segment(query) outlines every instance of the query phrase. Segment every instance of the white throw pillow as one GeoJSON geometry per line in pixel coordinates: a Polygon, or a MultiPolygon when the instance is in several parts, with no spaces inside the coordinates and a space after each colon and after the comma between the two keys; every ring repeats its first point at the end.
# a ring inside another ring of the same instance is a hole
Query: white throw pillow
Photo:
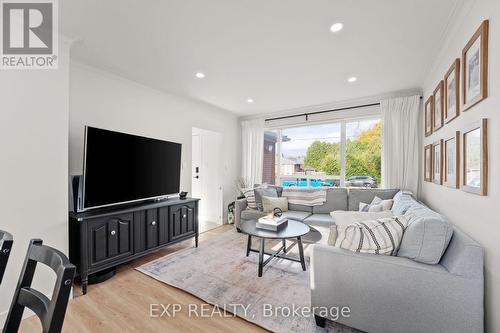
{"type": "Polygon", "coordinates": [[[252,209],[257,210],[257,206],[255,198],[254,189],[255,188],[244,188],[246,189],[242,189],[242,192],[245,197],[247,201],[247,205],[249,209],[252,209]]]}
{"type": "Polygon", "coordinates": [[[393,204],[393,199],[384,200],[376,196],[375,196],[371,203],[369,204],[361,202],[360,201],[359,207],[359,211],[362,212],[377,212],[386,211],[391,209],[393,204]]]}
{"type": "Polygon", "coordinates": [[[374,220],[393,216],[392,211],[372,212],[346,211],[334,211],[330,213],[335,222],[336,223],[330,226],[330,231],[328,240],[328,244],[334,246],[337,238],[337,226],[346,226],[357,222],[361,222],[369,220],[374,220]]]}
{"type": "Polygon", "coordinates": [[[361,202],[359,204],[359,212],[381,212],[383,211],[383,207],[382,205],[374,204],[369,204],[361,202]]]}
{"type": "Polygon", "coordinates": [[[371,203],[371,205],[382,205],[383,211],[391,210],[394,200],[392,199],[388,199],[384,200],[380,198],[377,196],[375,196],[371,203]]]}
{"type": "Polygon", "coordinates": [[[361,222],[357,222],[346,226],[337,226],[337,232],[338,234],[334,246],[355,252],[363,253],[387,255],[396,255],[404,232],[412,216],[406,215],[402,215],[361,222]]]}

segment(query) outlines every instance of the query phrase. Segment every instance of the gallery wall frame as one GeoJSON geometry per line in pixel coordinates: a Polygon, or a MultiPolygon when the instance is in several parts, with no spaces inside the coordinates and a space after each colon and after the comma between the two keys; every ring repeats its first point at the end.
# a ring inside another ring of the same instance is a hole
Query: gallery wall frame
{"type": "Polygon", "coordinates": [[[444,126],[444,82],[442,79],[436,88],[433,93],[433,132],[435,132],[444,126]]]}
{"type": "Polygon", "coordinates": [[[424,110],[424,115],[425,121],[424,125],[425,131],[425,137],[430,136],[433,132],[433,121],[434,103],[433,96],[430,96],[425,103],[424,110]]]}
{"type": "Polygon", "coordinates": [[[488,41],[489,21],[485,20],[470,39],[462,51],[462,100],[463,106],[462,110],[466,111],[478,103],[487,98],[488,94],[488,41]]]}
{"type": "Polygon", "coordinates": [[[431,144],[424,146],[424,180],[428,182],[432,182],[432,144],[431,144]]]}
{"type": "Polygon", "coordinates": [[[444,78],[444,119],[445,123],[448,123],[459,116],[460,112],[460,60],[461,59],[457,58],[450,67],[444,78]]]}
{"type": "Polygon", "coordinates": [[[462,190],[467,192],[484,196],[487,195],[488,187],[488,120],[484,118],[467,126],[461,131],[462,157],[462,190]]]}
{"type": "Polygon", "coordinates": [[[442,185],[443,183],[443,138],[432,144],[432,180],[435,184],[442,185]]]}
{"type": "Polygon", "coordinates": [[[449,137],[446,139],[444,139],[444,147],[443,145],[444,155],[443,182],[445,186],[458,189],[460,188],[460,131],[456,131],[454,136],[449,137]]]}

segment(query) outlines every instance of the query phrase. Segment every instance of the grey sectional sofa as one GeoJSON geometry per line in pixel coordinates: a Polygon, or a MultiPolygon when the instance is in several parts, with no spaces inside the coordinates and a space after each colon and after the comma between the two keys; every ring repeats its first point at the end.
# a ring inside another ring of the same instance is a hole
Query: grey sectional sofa
{"type": "MultiPolygon", "coordinates": [[[[483,272],[484,250],[481,245],[452,225],[441,215],[433,211],[406,192],[392,189],[360,189],[330,188],[327,192],[327,200],[324,205],[313,207],[289,204],[288,218],[302,221],[312,226],[328,227],[335,222],[329,213],[334,210],[358,210],[360,202],[370,203],[375,196],[385,199],[394,198],[393,215],[401,215],[407,213],[414,214],[404,234],[397,256],[388,256],[361,254],[318,243],[313,246],[311,260],[311,303],[318,325],[323,326],[326,319],[331,319],[348,326],[370,333],[406,332],[410,333],[483,332],[484,302],[484,281],[483,272]],[[350,307],[349,317],[320,317],[318,308],[350,307]]],[[[247,209],[246,199],[236,201],[235,222],[237,229],[243,221],[261,217],[265,213],[247,209]]]]}
{"type": "MultiPolygon", "coordinates": [[[[393,214],[414,213],[415,217],[411,219],[403,237],[397,256],[388,256],[361,254],[326,245],[315,244],[312,251],[311,262],[311,307],[336,307],[349,306],[350,316],[336,318],[337,322],[371,333],[407,332],[408,333],[483,332],[483,299],[484,289],[483,266],[484,250],[478,243],[450,224],[440,215],[434,212],[408,194],[401,192],[394,197],[393,214]]],[[[325,318],[316,315],[316,324],[323,326],[325,318]]]]}
{"type": "MultiPolygon", "coordinates": [[[[327,192],[326,201],[323,205],[313,207],[301,205],[289,204],[289,210],[283,214],[290,219],[301,221],[311,226],[328,227],[335,222],[329,213],[335,210],[358,210],[360,202],[370,203],[375,196],[385,199],[392,199],[399,190],[395,189],[350,189],[349,191],[345,188],[328,188],[327,192]]],[[[257,219],[265,215],[265,213],[252,209],[248,209],[246,199],[238,199],[235,204],[235,226],[238,230],[241,223],[248,220],[257,219]]],[[[281,193],[282,187],[275,186],[279,196],[281,193]]]]}

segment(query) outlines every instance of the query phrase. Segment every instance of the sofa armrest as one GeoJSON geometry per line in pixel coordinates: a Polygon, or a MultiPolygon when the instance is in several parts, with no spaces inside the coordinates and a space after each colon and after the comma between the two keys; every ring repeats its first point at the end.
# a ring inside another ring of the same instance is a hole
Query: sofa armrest
{"type": "Polygon", "coordinates": [[[377,255],[362,254],[330,246],[317,244],[313,246],[311,260],[311,306],[318,307],[348,306],[352,312],[350,318],[339,318],[338,322],[369,332],[387,332],[394,331],[417,332],[425,331],[430,332],[449,331],[451,326],[452,331],[478,332],[483,324],[483,279],[470,279],[451,274],[441,265],[430,265],[419,263],[407,258],[377,255]],[[387,314],[398,319],[391,322],[387,318],[387,314]]]}
{"type": "Polygon", "coordinates": [[[241,199],[237,199],[235,202],[234,215],[234,223],[236,228],[239,229],[241,220],[241,212],[246,209],[247,209],[247,199],[245,198],[241,199]]]}

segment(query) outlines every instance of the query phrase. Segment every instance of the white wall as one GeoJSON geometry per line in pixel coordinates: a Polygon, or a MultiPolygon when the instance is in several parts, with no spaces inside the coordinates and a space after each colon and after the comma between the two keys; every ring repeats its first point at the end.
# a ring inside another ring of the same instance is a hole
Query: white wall
{"type": "MultiPolygon", "coordinates": [[[[67,222],[68,218],[68,113],[69,59],[69,45],[63,41],[59,42],[59,70],[0,70],[0,210],[2,215],[0,219],[0,229],[6,230],[14,235],[14,243],[5,275],[0,290],[0,327],[3,325],[24,260],[29,240],[33,238],[42,238],[45,244],[55,247],[67,254],[68,246],[67,222]]],[[[40,264],[33,285],[46,294],[53,289],[54,275],[45,267],[40,264]]]]}
{"type": "Polygon", "coordinates": [[[70,115],[69,138],[69,174],[81,174],[83,165],[83,152],[84,126],[87,125],[178,142],[182,144],[182,159],[181,190],[191,192],[191,149],[192,127],[216,131],[221,133],[224,146],[222,166],[223,165],[224,206],[234,200],[236,195],[235,181],[239,174],[240,153],[240,142],[239,127],[236,115],[216,107],[168,94],[94,68],[72,61],[70,68],[70,115]]]}
{"type": "Polygon", "coordinates": [[[500,332],[500,318],[497,314],[500,310],[500,243],[497,239],[500,235],[500,222],[497,217],[500,206],[500,144],[500,77],[500,0],[477,0],[468,2],[447,34],[441,51],[436,54],[437,60],[430,70],[424,85],[424,99],[430,95],[451,65],[454,59],[461,56],[462,49],[484,19],[490,19],[489,58],[489,98],[467,111],[428,138],[424,138],[424,145],[453,135],[454,131],[459,130],[467,124],[484,117],[489,119],[489,135],[488,139],[489,147],[489,169],[488,196],[484,197],[445,187],[426,182],[422,183],[422,199],[430,206],[447,217],[454,223],[484,246],[486,250],[485,277],[486,281],[485,297],[486,315],[486,326],[488,332],[500,332]]]}

